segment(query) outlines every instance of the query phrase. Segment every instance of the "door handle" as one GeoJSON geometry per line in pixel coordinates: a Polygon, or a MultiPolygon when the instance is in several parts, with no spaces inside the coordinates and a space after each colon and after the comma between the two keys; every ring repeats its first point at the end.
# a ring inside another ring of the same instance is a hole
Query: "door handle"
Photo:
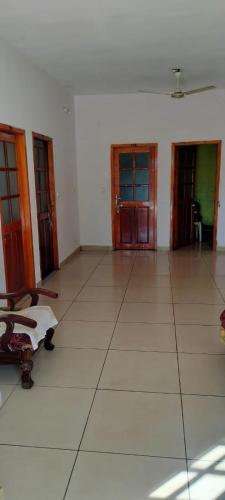
{"type": "Polygon", "coordinates": [[[120,210],[120,198],[116,193],[115,199],[115,203],[116,213],[119,214],[120,210]]]}

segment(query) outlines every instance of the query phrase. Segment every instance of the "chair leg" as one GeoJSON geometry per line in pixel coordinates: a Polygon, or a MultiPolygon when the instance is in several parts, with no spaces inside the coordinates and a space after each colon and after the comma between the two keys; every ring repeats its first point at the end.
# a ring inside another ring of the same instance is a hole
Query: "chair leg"
{"type": "Polygon", "coordinates": [[[54,330],[55,329],[51,328],[47,330],[44,342],[44,346],[46,350],[50,350],[50,351],[54,349],[55,346],[54,345],[51,341],[54,334],[54,330]]]}
{"type": "Polygon", "coordinates": [[[32,356],[33,354],[31,350],[27,349],[21,353],[21,368],[22,372],[21,377],[21,384],[24,389],[30,389],[33,385],[34,383],[31,377],[31,373],[33,366],[32,356]]]}

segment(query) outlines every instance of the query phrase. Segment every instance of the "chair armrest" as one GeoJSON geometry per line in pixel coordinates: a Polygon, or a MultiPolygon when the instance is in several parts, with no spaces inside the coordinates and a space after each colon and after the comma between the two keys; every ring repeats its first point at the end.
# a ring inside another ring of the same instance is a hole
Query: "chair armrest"
{"type": "Polygon", "coordinates": [[[47,296],[51,298],[57,298],[58,294],[57,293],[50,290],[39,288],[26,288],[17,292],[7,293],[0,293],[0,300],[8,300],[9,304],[9,310],[13,311],[15,307],[15,303],[17,299],[21,299],[27,295],[31,295],[31,306],[38,305],[39,295],[43,295],[47,296]]]}
{"type": "Polygon", "coordinates": [[[225,309],[221,314],[220,317],[221,325],[224,329],[225,327],[225,309]]]}
{"type": "Polygon", "coordinates": [[[14,328],[15,324],[20,324],[27,327],[31,328],[35,328],[37,326],[37,322],[29,318],[14,314],[9,314],[5,315],[0,315],[0,323],[3,323],[2,322],[6,324],[6,329],[3,335],[2,336],[2,348],[7,351],[9,350],[8,346],[10,342],[11,337],[14,331],[14,328]]]}

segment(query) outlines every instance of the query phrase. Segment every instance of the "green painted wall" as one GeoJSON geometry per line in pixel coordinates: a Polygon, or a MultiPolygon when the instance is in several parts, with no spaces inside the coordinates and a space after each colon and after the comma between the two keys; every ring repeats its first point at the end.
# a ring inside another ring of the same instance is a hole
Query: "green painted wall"
{"type": "Polygon", "coordinates": [[[203,224],[213,225],[214,217],[214,201],[216,181],[216,171],[217,149],[217,145],[212,144],[206,145],[198,145],[197,148],[196,169],[195,192],[195,199],[200,203],[201,209],[202,220],[203,224]]]}

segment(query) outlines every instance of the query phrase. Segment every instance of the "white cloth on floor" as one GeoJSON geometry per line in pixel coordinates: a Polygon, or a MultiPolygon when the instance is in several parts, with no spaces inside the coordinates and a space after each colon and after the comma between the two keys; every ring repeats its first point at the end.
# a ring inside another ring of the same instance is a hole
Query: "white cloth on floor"
{"type": "MultiPolygon", "coordinates": [[[[34,350],[38,348],[38,343],[46,336],[46,331],[50,328],[54,328],[57,326],[58,322],[50,306],[44,306],[43,305],[30,307],[19,311],[12,311],[7,314],[13,314],[20,315],[32,319],[37,322],[37,326],[34,328],[30,328],[19,324],[15,324],[14,333],[19,334],[26,334],[29,336],[34,350]]],[[[5,324],[0,322],[0,336],[4,334],[5,330],[5,324]]],[[[8,313],[4,313],[0,315],[4,315],[8,313]]]]}

